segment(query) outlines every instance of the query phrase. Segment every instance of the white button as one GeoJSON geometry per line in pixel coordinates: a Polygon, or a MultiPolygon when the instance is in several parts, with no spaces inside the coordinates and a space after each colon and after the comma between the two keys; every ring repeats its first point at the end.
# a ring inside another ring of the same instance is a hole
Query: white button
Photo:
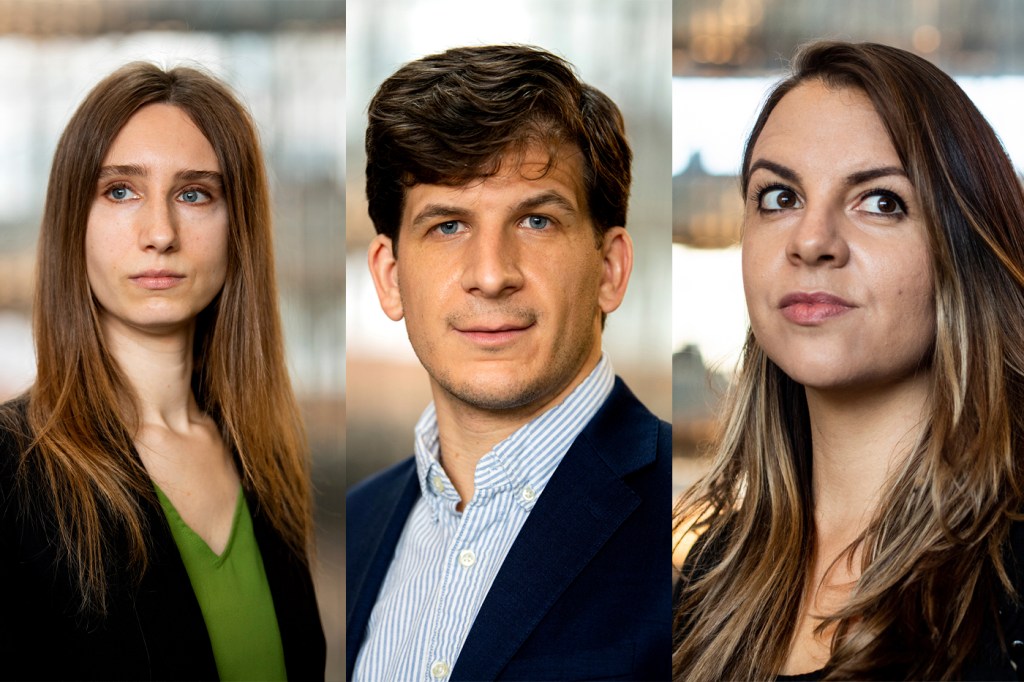
{"type": "Polygon", "coordinates": [[[527,486],[522,489],[521,494],[523,500],[527,502],[533,501],[535,497],[535,493],[532,487],[527,486]]]}
{"type": "Polygon", "coordinates": [[[471,550],[467,549],[460,552],[458,559],[460,565],[467,568],[473,566],[476,560],[475,553],[471,550]]]}
{"type": "Polygon", "coordinates": [[[433,677],[437,679],[441,679],[447,676],[449,672],[449,666],[445,661],[437,660],[431,664],[430,672],[433,677]]]}
{"type": "Polygon", "coordinates": [[[437,493],[442,493],[445,487],[443,480],[439,475],[434,475],[432,479],[432,483],[433,487],[437,493]]]}

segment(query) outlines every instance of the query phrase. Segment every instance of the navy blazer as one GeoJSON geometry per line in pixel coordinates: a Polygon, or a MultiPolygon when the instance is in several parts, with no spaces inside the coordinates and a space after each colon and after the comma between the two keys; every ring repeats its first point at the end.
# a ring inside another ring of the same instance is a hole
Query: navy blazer
{"type": "MultiPolygon", "coordinates": [[[[571,446],[536,503],[486,595],[449,680],[561,680],[600,679],[669,680],[671,656],[671,427],[649,412],[618,377],[611,394],[571,446]]],[[[406,460],[359,485],[347,496],[347,676],[351,678],[356,657],[364,639],[368,621],[407,518],[420,492],[414,460],[406,460]]]]}
{"type": "MultiPolygon", "coordinates": [[[[16,491],[17,466],[26,429],[15,435],[9,428],[0,428],[0,680],[218,680],[218,674],[205,622],[169,526],[156,498],[140,500],[149,533],[149,564],[137,585],[130,571],[126,571],[126,549],[113,524],[106,562],[112,572],[110,602],[106,617],[77,614],[78,594],[72,572],[57,552],[52,513],[47,515],[45,496],[34,499],[29,507],[16,491]]],[[[284,544],[250,497],[254,532],[262,557],[281,635],[287,673],[290,680],[324,680],[325,642],[310,572],[284,544]]],[[[16,411],[24,412],[24,404],[14,403],[16,411]]]]}

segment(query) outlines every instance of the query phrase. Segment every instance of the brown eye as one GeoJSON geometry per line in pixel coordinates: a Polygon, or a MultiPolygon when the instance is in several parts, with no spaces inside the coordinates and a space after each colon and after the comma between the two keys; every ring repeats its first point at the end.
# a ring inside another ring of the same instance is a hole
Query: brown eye
{"type": "Polygon", "coordinates": [[[879,197],[876,205],[879,212],[889,214],[898,210],[898,206],[894,200],[888,197],[879,197]]]}
{"type": "Polygon", "coordinates": [[[773,188],[765,191],[760,195],[759,206],[760,210],[773,211],[784,210],[802,207],[799,198],[793,190],[782,188],[773,188]]]}
{"type": "Polygon", "coordinates": [[[866,212],[881,215],[888,217],[895,217],[906,213],[906,207],[902,200],[897,196],[887,191],[878,191],[868,195],[860,203],[860,209],[866,212]]]}

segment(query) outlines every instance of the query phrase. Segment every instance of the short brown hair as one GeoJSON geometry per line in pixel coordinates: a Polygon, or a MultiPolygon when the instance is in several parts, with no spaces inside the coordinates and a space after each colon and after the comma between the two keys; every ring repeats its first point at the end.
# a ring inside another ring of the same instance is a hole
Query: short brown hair
{"type": "Polygon", "coordinates": [[[625,136],[624,122],[619,107],[600,91],[580,81],[568,62],[540,48],[518,45],[500,45],[456,48],[407,63],[381,85],[368,107],[366,186],[370,216],[377,232],[391,238],[396,247],[406,188],[420,183],[458,185],[497,173],[505,156],[522,153],[528,145],[539,143],[549,149],[552,157],[559,144],[578,146],[583,158],[583,182],[589,215],[599,236],[611,226],[625,226],[631,177],[632,154],[625,136]]]}

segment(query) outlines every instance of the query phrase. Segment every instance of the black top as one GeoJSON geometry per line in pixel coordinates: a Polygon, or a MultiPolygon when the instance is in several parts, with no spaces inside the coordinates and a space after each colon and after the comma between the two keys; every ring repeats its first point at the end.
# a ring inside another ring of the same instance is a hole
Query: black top
{"type": "MultiPolygon", "coordinates": [[[[975,653],[966,661],[962,671],[961,680],[1024,680],[1024,522],[1014,522],[1011,527],[1008,543],[1004,555],[1005,566],[1019,596],[1017,601],[1000,590],[996,613],[984,623],[977,642],[975,653]]],[[[690,561],[698,553],[691,549],[683,568],[675,599],[677,603],[682,593],[683,582],[703,575],[719,561],[725,548],[721,546],[710,547],[700,554],[701,562],[690,561]]],[[[779,682],[806,682],[822,679],[824,669],[792,675],[778,675],[775,679],[779,682]]],[[[886,679],[896,676],[887,674],[886,679]]]]}
{"type": "MultiPolygon", "coordinates": [[[[205,623],[169,527],[155,497],[139,499],[149,534],[149,565],[138,582],[125,570],[128,547],[117,539],[117,528],[111,525],[114,542],[105,562],[110,568],[108,613],[102,617],[78,613],[79,598],[74,575],[59,553],[52,515],[38,512],[49,503],[42,496],[29,507],[19,495],[15,485],[26,429],[23,422],[15,431],[0,426],[0,680],[218,680],[218,675],[205,623]]],[[[254,528],[274,602],[289,680],[323,680],[326,647],[310,573],[273,530],[253,499],[249,499],[254,528]]],[[[24,422],[25,402],[12,403],[18,417],[24,422]]]]}

